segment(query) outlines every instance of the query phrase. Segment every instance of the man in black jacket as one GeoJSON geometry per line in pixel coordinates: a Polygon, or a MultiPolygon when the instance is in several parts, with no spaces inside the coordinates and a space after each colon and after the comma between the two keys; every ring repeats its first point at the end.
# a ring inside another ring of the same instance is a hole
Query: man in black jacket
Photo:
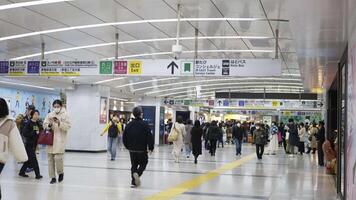
{"type": "Polygon", "coordinates": [[[318,162],[319,166],[324,166],[324,153],[322,147],[322,146],[325,141],[325,130],[324,123],[325,122],[321,121],[319,123],[319,130],[316,136],[317,140],[318,159],[318,162]]]}
{"type": "Polygon", "coordinates": [[[127,125],[124,131],[123,136],[123,140],[124,146],[128,149],[130,153],[131,163],[131,171],[132,181],[131,183],[132,187],[137,187],[141,185],[140,177],[141,177],[148,163],[148,149],[151,154],[154,148],[154,141],[153,136],[149,127],[142,119],[142,115],[143,113],[141,107],[135,107],[133,110],[133,114],[135,118],[127,125]]]}
{"type": "Polygon", "coordinates": [[[244,133],[244,131],[241,127],[241,123],[240,122],[236,122],[238,123],[233,126],[232,134],[234,142],[236,146],[236,156],[241,155],[242,146],[242,142],[244,133]]]}

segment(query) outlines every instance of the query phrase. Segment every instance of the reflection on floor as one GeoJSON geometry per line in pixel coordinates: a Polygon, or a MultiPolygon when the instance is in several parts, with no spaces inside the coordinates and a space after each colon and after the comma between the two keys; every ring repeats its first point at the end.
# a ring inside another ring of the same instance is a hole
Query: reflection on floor
{"type": "Polygon", "coordinates": [[[271,199],[282,200],[286,199],[331,200],[337,199],[334,180],[332,176],[326,175],[323,168],[319,168],[316,163],[317,159],[316,155],[308,155],[291,157],[286,156],[280,148],[278,156],[264,156],[263,161],[258,161],[255,156],[233,169],[224,168],[239,159],[248,157],[254,153],[255,148],[251,145],[244,145],[242,157],[235,157],[233,146],[225,146],[225,148],[219,148],[216,157],[210,157],[206,151],[199,159],[199,163],[195,165],[192,158],[183,158],[179,164],[174,162],[170,153],[172,148],[167,146],[157,148],[151,157],[147,169],[142,178],[142,187],[134,189],[130,187],[130,164],[128,152],[122,149],[118,153],[118,159],[113,162],[107,159],[106,153],[65,153],[65,179],[63,184],[50,185],[47,173],[47,162],[45,153],[41,150],[39,157],[43,180],[35,180],[32,173],[30,178],[21,178],[17,176],[19,167],[13,160],[9,160],[3,172],[0,180],[4,200],[72,200],[77,199],[94,200],[143,199],[159,194],[163,191],[169,191],[169,198],[186,200],[191,199],[197,200],[202,199],[206,200],[219,199],[271,199]],[[176,195],[170,193],[178,185],[185,182],[195,182],[200,181],[198,185],[189,185],[182,194],[176,195]],[[224,170],[220,170],[218,174],[210,173],[215,176],[205,180],[197,178],[222,167],[223,165],[224,170]]]}

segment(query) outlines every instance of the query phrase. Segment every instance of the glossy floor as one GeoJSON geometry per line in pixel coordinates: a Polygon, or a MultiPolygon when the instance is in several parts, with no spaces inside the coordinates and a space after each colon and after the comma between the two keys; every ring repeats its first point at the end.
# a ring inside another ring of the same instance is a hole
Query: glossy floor
{"type": "MultiPolygon", "coordinates": [[[[148,166],[142,178],[142,186],[138,188],[130,188],[130,162],[128,152],[120,148],[116,161],[113,162],[107,159],[106,153],[65,153],[65,181],[60,184],[50,185],[47,173],[47,162],[45,153],[41,150],[39,156],[41,171],[45,179],[35,180],[32,172],[30,178],[21,178],[17,176],[19,167],[13,160],[9,160],[1,176],[1,183],[3,199],[8,200],[72,200],[76,199],[93,200],[143,199],[158,194],[163,191],[168,191],[167,199],[202,199],[206,200],[219,199],[273,199],[280,200],[285,199],[332,200],[336,199],[335,183],[333,177],[325,174],[323,168],[319,168],[316,163],[317,159],[316,155],[308,155],[291,157],[286,156],[280,148],[278,156],[264,156],[262,161],[257,160],[254,155],[254,146],[244,144],[242,157],[235,157],[233,145],[218,149],[216,157],[210,157],[206,151],[199,159],[199,163],[195,165],[192,159],[182,158],[181,163],[174,163],[170,153],[171,147],[158,147],[150,158],[148,166]],[[230,164],[242,158],[247,158],[236,167],[230,164]],[[188,181],[189,184],[181,185],[179,194],[173,194],[180,184],[188,181]],[[212,171],[222,167],[223,171],[212,171]],[[231,171],[227,166],[233,168],[231,171]]],[[[159,195],[153,198],[159,200],[159,195]]]]}

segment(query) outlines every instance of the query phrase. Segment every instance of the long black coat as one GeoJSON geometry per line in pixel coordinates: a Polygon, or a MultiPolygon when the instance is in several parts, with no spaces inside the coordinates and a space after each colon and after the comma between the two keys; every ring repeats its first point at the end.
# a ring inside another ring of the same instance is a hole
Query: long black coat
{"type": "Polygon", "coordinates": [[[299,139],[297,126],[294,124],[288,124],[289,130],[288,130],[290,134],[289,137],[289,144],[294,146],[298,146],[299,142],[300,139],[299,139]]]}
{"type": "Polygon", "coordinates": [[[194,127],[191,130],[191,137],[192,147],[193,155],[197,156],[202,154],[202,141],[201,139],[203,135],[203,129],[199,127],[200,128],[194,127]]]}

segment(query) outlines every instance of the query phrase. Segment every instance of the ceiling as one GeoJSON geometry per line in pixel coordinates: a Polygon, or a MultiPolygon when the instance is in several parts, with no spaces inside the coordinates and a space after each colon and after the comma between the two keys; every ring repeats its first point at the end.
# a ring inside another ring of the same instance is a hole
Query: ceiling
{"type": "MultiPolygon", "coordinates": [[[[278,55],[282,60],[282,77],[256,77],[214,78],[176,77],[76,77],[21,77],[15,78],[3,77],[1,84],[12,82],[57,88],[72,88],[77,84],[99,84],[109,86],[116,95],[124,95],[129,98],[146,96],[184,98],[196,98],[197,90],[200,98],[208,98],[214,96],[214,91],[271,92],[315,92],[317,88],[327,87],[335,73],[335,67],[345,47],[344,26],[340,7],[344,4],[329,0],[320,0],[314,1],[299,0],[181,0],[181,16],[182,20],[180,30],[181,44],[185,52],[180,58],[194,58],[195,42],[193,38],[195,34],[195,28],[199,29],[198,58],[275,58],[276,29],[279,30],[279,42],[278,55]],[[249,52],[237,53],[230,50],[249,50],[249,52]],[[253,52],[257,50],[267,52],[253,52]]],[[[115,56],[115,34],[119,32],[119,58],[162,59],[173,58],[170,47],[175,44],[177,21],[168,19],[177,19],[177,0],[74,0],[47,4],[0,10],[0,59],[39,59],[41,54],[41,43],[45,43],[45,58],[69,60],[80,59],[92,60],[111,59],[115,56]]],[[[0,0],[0,5],[12,5],[26,1],[0,0]]]]}

